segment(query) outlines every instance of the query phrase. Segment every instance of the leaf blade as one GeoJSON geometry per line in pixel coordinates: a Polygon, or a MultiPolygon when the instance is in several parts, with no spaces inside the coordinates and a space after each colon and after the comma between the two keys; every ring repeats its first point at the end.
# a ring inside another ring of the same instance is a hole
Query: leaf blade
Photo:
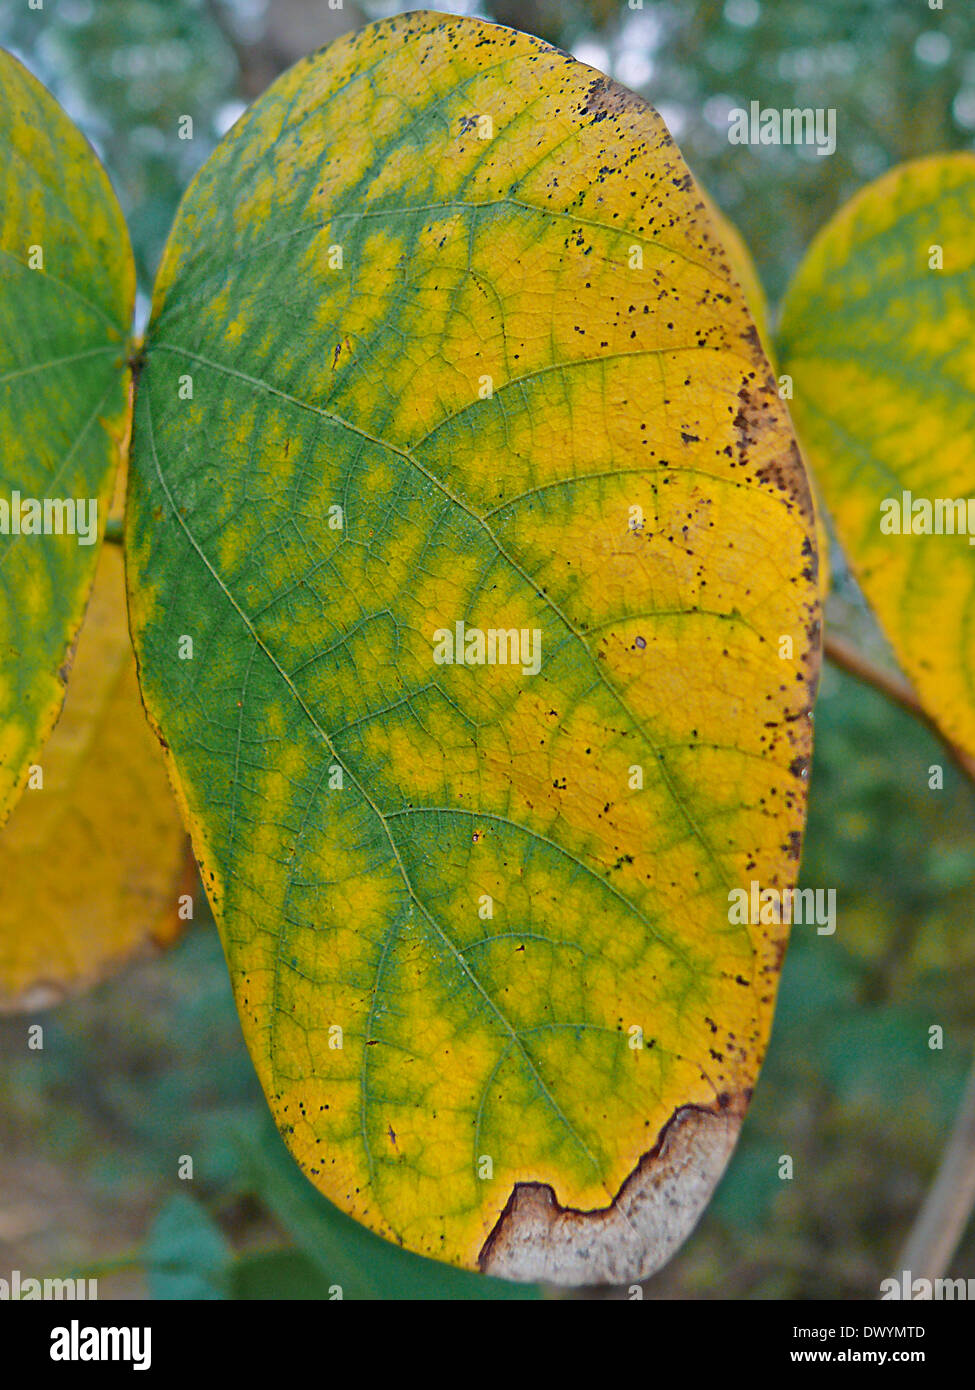
{"type": "Polygon", "coordinates": [[[54,726],[63,699],[71,653],[94,576],[104,516],[111,496],[115,469],[126,452],[131,418],[126,343],[134,303],[135,271],[124,220],[106,176],[84,138],[46,90],[9,54],[0,50],[0,140],[2,144],[0,215],[0,491],[5,511],[0,560],[0,642],[7,657],[4,681],[0,682],[0,817],[6,816],[24,787],[30,762],[54,726]],[[27,500],[39,503],[44,526],[62,527],[58,534],[16,534],[14,517],[27,500]],[[96,500],[98,534],[80,544],[79,532],[92,526],[89,499],[96,500]],[[83,501],[86,521],[76,508],[83,501]]]}
{"type": "Polygon", "coordinates": [[[103,547],[63,710],[40,756],[44,787],[27,791],[0,832],[0,873],[5,887],[0,902],[0,1013],[34,1011],[93,984],[140,952],[168,947],[186,925],[178,896],[194,892],[195,877],[186,839],[157,744],[145,722],[127,626],[122,555],[117,545],[103,547]]]}
{"type": "Polygon", "coordinates": [[[850,565],[923,704],[948,738],[969,753],[975,752],[975,652],[970,617],[975,599],[975,567],[964,537],[882,532],[883,502],[909,492],[924,500],[965,498],[971,491],[972,428],[968,404],[973,382],[967,352],[972,316],[972,260],[968,230],[975,207],[975,156],[955,152],[899,166],[864,189],[818,234],[791,284],[783,306],[780,340],[784,366],[796,379],[793,414],[850,565]],[[944,272],[929,268],[929,256],[937,244],[947,257],[944,272]]]}
{"type": "Polygon", "coordinates": [[[247,1040],[281,1130],[308,1174],[344,1209],[416,1251],[525,1278],[632,1277],[679,1244],[727,1156],[766,1037],[782,934],[728,930],[727,891],[749,864],[784,882],[798,853],[816,652],[815,548],[806,479],[753,328],[680,157],[651,108],[586,67],[513,30],[419,13],[371,27],[287,73],[239,124],[187,194],[159,275],[139,396],[128,536],[132,622],[147,706],[166,739],[227,953],[247,1040]],[[562,1251],[538,1266],[541,1239],[487,1242],[496,1227],[522,1232],[540,1213],[502,1220],[509,1194],[552,1183],[562,1205],[590,1209],[607,1247],[588,1270],[566,1219],[562,1251]],[[433,663],[430,641],[455,618],[481,629],[541,631],[545,674],[433,663]],[[682,1221],[644,1210],[638,1232],[636,1199],[667,1173],[682,1221]],[[795,639],[788,689],[767,653],[773,631],[795,639]],[[741,1053],[710,1055],[709,999],[741,1053]],[[205,662],[177,661],[176,634],[195,632],[205,662]],[[776,535],[781,565],[762,574],[763,530],[776,535]],[[738,679],[768,715],[747,729],[738,679]],[[727,539],[701,590],[710,529],[727,539]],[[638,757],[651,785],[639,796],[626,783],[638,757]],[[688,905],[688,883],[707,896],[706,925],[688,905]],[[345,136],[365,119],[383,146],[345,136]],[[628,263],[637,238],[649,264],[639,278],[628,263]],[[629,1025],[647,1025],[647,1048],[628,1047],[629,1025]],[[195,442],[205,436],[217,456],[201,466],[195,442]],[[486,894],[498,907],[499,924],[478,915],[486,894]],[[331,280],[336,244],[351,274],[331,280]],[[646,507],[646,526],[628,524],[634,501],[646,507]],[[700,709],[716,668],[715,711],[700,709]],[[329,540],[332,505],[349,519],[329,540]],[[477,136],[485,112],[498,134],[477,136]],[[681,996],[701,995],[685,1019],[681,996]]]}

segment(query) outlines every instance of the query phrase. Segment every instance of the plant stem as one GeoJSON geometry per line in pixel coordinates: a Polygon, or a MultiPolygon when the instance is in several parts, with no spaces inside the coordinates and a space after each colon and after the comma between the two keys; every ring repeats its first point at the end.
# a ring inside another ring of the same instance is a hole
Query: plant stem
{"type": "MultiPolygon", "coordinates": [[[[928,1192],[902,1250],[897,1273],[908,1271],[912,1279],[932,1280],[943,1278],[975,1207],[975,1067],[974,1063],[937,1176],[928,1192]]],[[[975,785],[975,758],[949,741],[921,705],[911,685],[902,677],[873,664],[845,639],[828,634],[824,639],[824,651],[829,660],[859,680],[870,685],[925,724],[940,739],[963,774],[975,785]]]]}
{"type": "Polygon", "coordinates": [[[975,785],[975,758],[952,743],[922,706],[912,686],[901,676],[877,665],[864,656],[847,639],[826,633],[823,646],[824,653],[831,662],[864,683],[870,685],[927,726],[941,741],[963,774],[975,785]]]}
{"type": "Polygon", "coordinates": [[[124,1254],[96,1261],[71,1271],[71,1277],[75,1279],[89,1279],[105,1277],[120,1272],[142,1268],[144,1264],[144,1258],[141,1250],[134,1250],[124,1254]]]}
{"type": "Polygon", "coordinates": [[[975,1203],[975,1065],[973,1065],[959,1111],[935,1181],[929,1190],[902,1251],[897,1272],[908,1270],[912,1279],[932,1280],[943,1277],[966,1227],[975,1203]]]}

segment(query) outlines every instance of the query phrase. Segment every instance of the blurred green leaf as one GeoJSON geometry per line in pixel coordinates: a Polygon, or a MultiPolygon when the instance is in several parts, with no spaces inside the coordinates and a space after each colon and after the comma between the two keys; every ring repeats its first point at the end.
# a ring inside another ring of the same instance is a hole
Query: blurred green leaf
{"type": "Polygon", "coordinates": [[[249,1300],[324,1301],[335,1297],[334,1289],[316,1263],[300,1252],[282,1249],[239,1258],[232,1266],[231,1297],[236,1300],[249,1300]]]}
{"type": "Polygon", "coordinates": [[[306,1180],[290,1156],[268,1115],[258,1126],[237,1132],[243,1170],[254,1190],[283,1225],[307,1257],[322,1271],[329,1285],[340,1285],[344,1299],[397,1300],[430,1299],[472,1300],[487,1299],[535,1299],[542,1296],[541,1289],[463,1271],[397,1248],[338,1210],[306,1180]]]}
{"type": "Polygon", "coordinates": [[[228,1296],[232,1255],[230,1247],[221,1231],[197,1202],[187,1195],[179,1193],[169,1199],[154,1223],[145,1246],[144,1259],[151,1296],[161,1300],[221,1300],[228,1296]]]}

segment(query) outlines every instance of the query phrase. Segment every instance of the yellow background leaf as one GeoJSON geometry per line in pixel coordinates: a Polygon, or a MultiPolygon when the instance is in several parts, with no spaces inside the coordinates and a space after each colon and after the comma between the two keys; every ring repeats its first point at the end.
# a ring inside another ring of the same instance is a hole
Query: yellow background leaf
{"type": "Polygon", "coordinates": [[[70,656],[94,576],[115,470],[127,447],[131,419],[127,341],[135,294],[135,270],[124,219],[104,171],[83,136],[39,82],[12,56],[0,50],[0,655],[0,823],[25,786],[28,768],[58,718],[70,664],[70,656]],[[44,522],[62,533],[16,534],[24,501],[50,511],[44,522]]]}
{"type": "Polygon", "coordinates": [[[119,546],[107,545],[103,550],[61,717],[38,760],[43,772],[43,788],[27,790],[0,834],[0,1011],[35,1009],[50,1004],[69,991],[93,983],[145,948],[168,945],[185,926],[176,913],[178,895],[195,891],[186,837],[168,781],[162,756],[144,717],[126,622],[123,567],[119,546]]]}
{"type": "Polygon", "coordinates": [[[905,491],[928,502],[975,498],[975,155],[957,152],[899,166],[858,194],[817,236],[794,278],[783,306],[780,342],[783,369],[795,377],[793,414],[814,475],[852,569],[925,708],[950,740],[975,755],[975,551],[964,534],[886,534],[880,529],[887,498],[901,504],[905,491]],[[937,246],[943,251],[943,269],[930,265],[937,246]]]}

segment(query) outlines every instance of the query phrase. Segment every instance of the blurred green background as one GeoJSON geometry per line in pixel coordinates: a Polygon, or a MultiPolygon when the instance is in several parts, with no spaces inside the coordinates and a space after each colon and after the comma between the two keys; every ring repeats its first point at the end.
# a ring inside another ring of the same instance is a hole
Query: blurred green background
{"type": "MultiPolygon", "coordinates": [[[[895,1260],[950,1130],[975,1043],[975,796],[927,731],[874,693],[827,666],[816,715],[816,754],[803,883],[837,888],[838,930],[832,938],[798,927],[787,957],[769,1055],[732,1164],[697,1232],[667,1268],[644,1286],[644,1297],[873,1298],[895,1260]],[[928,790],[928,768],[945,766],[944,791],[928,790]],[[930,1026],[944,1028],[943,1050],[928,1049],[930,1026]],[[793,1157],[793,1179],[780,1180],[780,1155],[793,1157]]],[[[176,950],[36,1019],[0,1019],[0,1271],[99,1276],[101,1296],[330,1298],[339,1284],[345,1297],[538,1297],[543,1291],[505,1286],[406,1255],[339,1215],[299,1174],[276,1135],[243,1045],[213,923],[200,918],[176,950]],[[44,1051],[26,1050],[27,1022],[44,1024],[44,1051]],[[177,1179],[180,1154],[194,1157],[193,1182],[177,1179]]],[[[936,10],[919,0],[643,0],[497,0],[435,7],[495,19],[538,34],[640,91],[659,108],[698,178],[744,234],[774,306],[814,231],[861,186],[899,161],[938,150],[975,147],[975,16],[964,2],[936,10]],[[726,113],[755,98],[765,106],[836,107],[839,147],[830,159],[799,148],[730,146],[726,113]]],[[[279,70],[343,31],[410,5],[323,0],[47,0],[42,12],[7,3],[0,12],[0,43],[26,61],[88,134],[111,174],[132,230],[140,278],[140,317],[179,196],[222,134],[279,70]],[[193,115],[194,139],[176,139],[179,116],[193,115]]],[[[887,652],[838,554],[829,621],[882,663],[887,652]]],[[[969,1232],[951,1267],[955,1277],[975,1277],[975,1232],[969,1232]]],[[[592,1297],[627,1297],[627,1290],[598,1290],[592,1297]]]]}

